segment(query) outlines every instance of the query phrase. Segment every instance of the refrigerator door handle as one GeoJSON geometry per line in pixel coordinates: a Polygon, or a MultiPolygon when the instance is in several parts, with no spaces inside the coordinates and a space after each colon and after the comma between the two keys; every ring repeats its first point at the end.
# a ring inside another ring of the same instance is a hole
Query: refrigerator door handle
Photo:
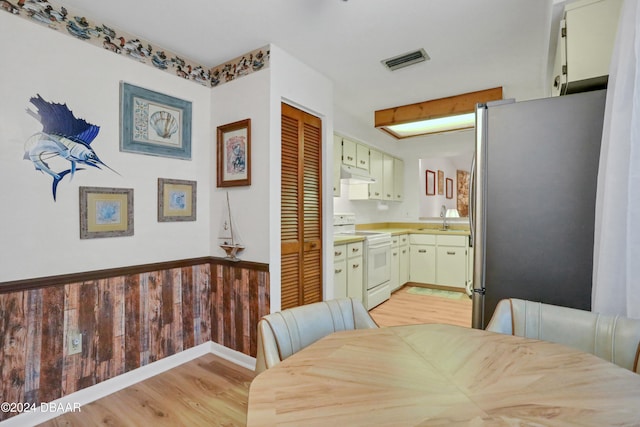
{"type": "Polygon", "coordinates": [[[485,246],[484,231],[485,227],[486,167],[488,111],[486,104],[478,104],[476,110],[476,143],[473,167],[473,197],[470,212],[470,218],[473,218],[472,227],[474,251],[473,276],[472,315],[472,328],[484,329],[484,305],[485,283],[484,271],[485,265],[485,246]]]}
{"type": "Polygon", "coordinates": [[[469,246],[472,247],[474,246],[475,238],[475,224],[474,219],[475,197],[475,162],[476,164],[475,155],[475,151],[473,156],[470,170],[469,189],[468,193],[469,195],[469,214],[468,212],[470,227],[470,242],[469,246]]]}

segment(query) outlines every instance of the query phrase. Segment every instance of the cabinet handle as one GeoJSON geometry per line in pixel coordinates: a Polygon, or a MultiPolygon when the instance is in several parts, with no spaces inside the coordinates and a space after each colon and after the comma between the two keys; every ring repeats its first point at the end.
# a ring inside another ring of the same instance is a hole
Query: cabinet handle
{"type": "Polygon", "coordinates": [[[395,256],[397,255],[397,252],[393,252],[392,255],[395,256]]]}
{"type": "Polygon", "coordinates": [[[353,157],[349,156],[347,156],[348,161],[349,160],[353,160],[353,157]]]}
{"type": "Polygon", "coordinates": [[[356,247],[352,248],[352,252],[355,253],[359,252],[359,248],[354,248],[356,247]]]}
{"type": "Polygon", "coordinates": [[[359,267],[359,264],[353,264],[352,268],[354,268],[354,269],[359,267]]]}
{"type": "Polygon", "coordinates": [[[386,197],[391,198],[391,195],[389,194],[386,195],[388,196],[386,197]]]}
{"type": "Polygon", "coordinates": [[[338,274],[342,272],[342,269],[336,269],[335,272],[335,274],[338,274]]]}
{"type": "Polygon", "coordinates": [[[447,251],[447,255],[454,255],[457,253],[454,251],[447,251]]]}
{"type": "Polygon", "coordinates": [[[421,249],[417,251],[420,253],[426,253],[427,252],[426,249],[421,249]]]}
{"type": "Polygon", "coordinates": [[[340,251],[336,251],[335,253],[334,251],[334,256],[338,256],[342,255],[342,252],[340,251]]]}
{"type": "Polygon", "coordinates": [[[360,164],[363,164],[363,166],[366,162],[364,160],[360,160],[360,164]]]}
{"type": "Polygon", "coordinates": [[[379,192],[375,192],[375,195],[378,196],[381,194],[379,192]]]}
{"type": "Polygon", "coordinates": [[[403,255],[405,252],[406,254],[406,250],[402,250],[403,255]]]}

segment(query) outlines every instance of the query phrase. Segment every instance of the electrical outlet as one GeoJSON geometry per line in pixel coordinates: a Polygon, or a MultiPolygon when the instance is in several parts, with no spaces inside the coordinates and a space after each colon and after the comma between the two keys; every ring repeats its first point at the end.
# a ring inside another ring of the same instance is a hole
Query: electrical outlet
{"type": "Polygon", "coordinates": [[[78,332],[74,333],[69,334],[68,351],[68,355],[72,355],[74,354],[81,353],[82,349],[82,334],[78,332]]]}

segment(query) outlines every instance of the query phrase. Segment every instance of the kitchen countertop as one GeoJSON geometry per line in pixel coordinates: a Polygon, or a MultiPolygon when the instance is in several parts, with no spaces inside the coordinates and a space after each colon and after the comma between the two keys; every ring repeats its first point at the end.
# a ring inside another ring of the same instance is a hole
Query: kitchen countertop
{"type": "MultiPolygon", "coordinates": [[[[444,231],[440,229],[440,225],[436,224],[406,223],[376,223],[372,224],[362,224],[356,225],[356,229],[360,231],[373,231],[390,233],[391,235],[412,234],[458,235],[469,236],[471,231],[467,228],[462,228],[459,224],[452,225],[450,229],[444,231]]],[[[362,241],[364,240],[364,236],[338,235],[334,235],[334,244],[339,245],[362,241]]]]}

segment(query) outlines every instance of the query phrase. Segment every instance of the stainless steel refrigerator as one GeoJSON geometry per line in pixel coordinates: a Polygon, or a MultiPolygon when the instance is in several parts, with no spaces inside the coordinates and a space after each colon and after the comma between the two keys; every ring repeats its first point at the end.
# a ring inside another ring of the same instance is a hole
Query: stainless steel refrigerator
{"type": "Polygon", "coordinates": [[[473,286],[473,328],[485,328],[499,300],[512,297],[589,310],[591,302],[596,185],[604,114],[606,91],[601,90],[564,96],[520,102],[497,101],[493,103],[479,104],[476,113],[476,151],[472,168],[470,218],[474,251],[473,286]]]}

